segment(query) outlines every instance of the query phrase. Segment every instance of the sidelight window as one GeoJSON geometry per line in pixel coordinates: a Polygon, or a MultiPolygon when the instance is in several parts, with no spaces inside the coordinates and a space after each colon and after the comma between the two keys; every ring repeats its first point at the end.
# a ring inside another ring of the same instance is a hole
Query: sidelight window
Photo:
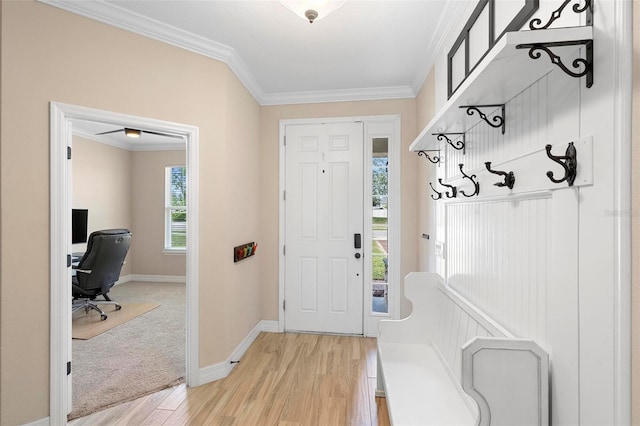
{"type": "Polygon", "coordinates": [[[377,313],[389,313],[388,298],[388,211],[389,206],[388,187],[388,138],[373,138],[372,165],[372,192],[371,196],[372,208],[372,254],[371,258],[372,278],[372,312],[377,313]]]}
{"type": "Polygon", "coordinates": [[[165,250],[186,250],[187,222],[187,191],[187,172],[185,166],[167,166],[165,172],[165,250]]]}

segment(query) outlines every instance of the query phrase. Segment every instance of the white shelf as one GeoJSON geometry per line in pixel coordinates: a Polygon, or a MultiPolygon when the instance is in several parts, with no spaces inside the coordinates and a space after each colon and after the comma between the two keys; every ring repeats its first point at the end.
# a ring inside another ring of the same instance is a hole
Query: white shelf
{"type": "MultiPolygon", "coordinates": [[[[480,120],[477,114],[471,116],[467,115],[466,109],[458,108],[463,105],[481,105],[504,104],[552,70],[559,68],[543,53],[539,59],[531,59],[528,54],[529,49],[515,49],[519,44],[566,42],[593,39],[593,26],[580,26],[582,27],[559,28],[542,30],[510,32],[505,34],[487,54],[474,70],[418,136],[410,146],[411,151],[437,149],[440,145],[433,133],[464,133],[480,120]]],[[[580,47],[579,45],[552,47],[554,54],[560,56],[565,64],[570,65],[580,47]]],[[[491,111],[487,109],[484,113],[488,114],[491,111]]]]}

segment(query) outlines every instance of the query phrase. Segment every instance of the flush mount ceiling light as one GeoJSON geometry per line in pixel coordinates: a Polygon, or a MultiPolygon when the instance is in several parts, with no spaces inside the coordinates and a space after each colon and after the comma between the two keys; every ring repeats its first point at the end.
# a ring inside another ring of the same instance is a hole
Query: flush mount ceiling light
{"type": "Polygon", "coordinates": [[[325,17],[332,12],[343,6],[346,0],[341,1],[335,0],[280,0],[281,3],[297,15],[306,20],[312,23],[325,17]]]}

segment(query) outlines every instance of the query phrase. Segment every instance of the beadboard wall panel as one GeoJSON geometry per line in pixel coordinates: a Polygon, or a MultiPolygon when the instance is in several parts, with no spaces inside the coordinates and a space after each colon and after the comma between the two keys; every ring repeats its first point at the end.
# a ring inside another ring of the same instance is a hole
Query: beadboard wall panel
{"type": "Polygon", "coordinates": [[[447,270],[448,284],[480,309],[493,318],[515,335],[531,337],[540,342],[546,342],[546,291],[548,268],[546,257],[548,243],[549,199],[548,192],[529,199],[521,199],[515,202],[508,199],[474,203],[450,203],[447,207],[447,219],[448,259],[447,270]]]}
{"type": "MultiPolygon", "coordinates": [[[[436,258],[437,271],[444,276],[446,289],[457,294],[467,303],[493,320],[508,333],[516,337],[531,338],[552,355],[553,363],[552,403],[556,408],[551,419],[558,424],[574,424],[579,415],[579,364],[575,363],[579,350],[579,291],[576,275],[578,266],[577,251],[580,187],[552,183],[545,174],[551,169],[558,178],[562,169],[547,157],[544,146],[551,143],[553,155],[564,155],[568,143],[572,141],[585,153],[580,130],[581,80],[570,78],[560,71],[552,71],[507,102],[505,106],[505,134],[481,120],[465,134],[465,151],[443,144],[444,162],[437,170],[442,181],[458,188],[458,197],[437,200],[436,250],[439,244],[443,248],[436,258]],[[487,172],[485,161],[491,161],[494,169],[515,172],[516,182],[513,190],[493,186],[502,179],[487,172]],[[463,164],[463,171],[480,183],[480,195],[468,198],[459,192],[473,193],[473,183],[461,175],[459,164],[463,164]]],[[[446,322],[439,327],[449,327],[449,333],[440,333],[436,345],[459,379],[460,356],[458,348],[472,337],[495,334],[484,325],[474,323],[460,306],[450,300],[443,300],[446,322]],[[442,338],[447,335],[452,336],[447,342],[442,338]]],[[[489,118],[495,113],[501,114],[500,108],[482,109],[489,118]]],[[[447,189],[436,185],[437,190],[447,189]]]]}

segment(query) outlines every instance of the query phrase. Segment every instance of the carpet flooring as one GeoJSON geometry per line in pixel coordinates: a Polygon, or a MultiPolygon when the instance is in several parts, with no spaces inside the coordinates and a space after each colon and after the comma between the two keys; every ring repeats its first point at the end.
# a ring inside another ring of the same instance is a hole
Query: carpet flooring
{"type": "MultiPolygon", "coordinates": [[[[183,382],[185,377],[186,325],[186,295],[184,283],[164,283],[130,282],[113,287],[109,294],[112,299],[124,303],[156,303],[160,306],[121,325],[87,340],[73,340],[73,379],[72,383],[73,407],[69,419],[84,416],[111,406],[140,397],[183,382]]],[[[82,310],[73,316],[83,315],[82,310]]]]}

